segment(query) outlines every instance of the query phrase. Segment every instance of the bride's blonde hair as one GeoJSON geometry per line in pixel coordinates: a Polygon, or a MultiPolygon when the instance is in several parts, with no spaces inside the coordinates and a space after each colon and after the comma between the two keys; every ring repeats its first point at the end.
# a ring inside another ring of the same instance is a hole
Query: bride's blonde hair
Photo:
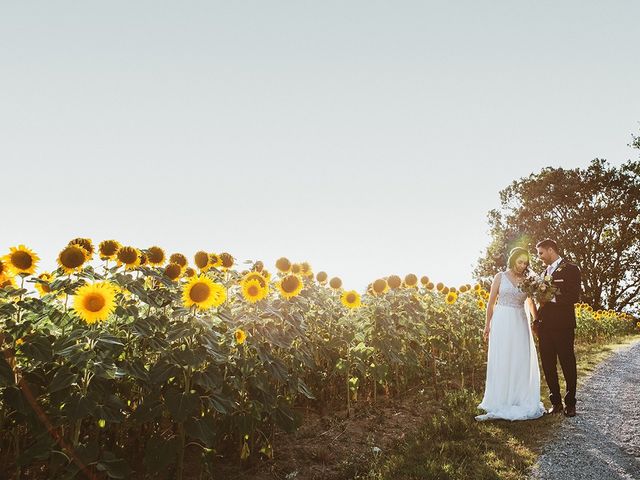
{"type": "Polygon", "coordinates": [[[521,247],[515,247],[510,251],[507,264],[509,268],[513,268],[517,259],[522,255],[525,255],[527,258],[527,266],[529,266],[529,252],[525,249],[521,247]]]}

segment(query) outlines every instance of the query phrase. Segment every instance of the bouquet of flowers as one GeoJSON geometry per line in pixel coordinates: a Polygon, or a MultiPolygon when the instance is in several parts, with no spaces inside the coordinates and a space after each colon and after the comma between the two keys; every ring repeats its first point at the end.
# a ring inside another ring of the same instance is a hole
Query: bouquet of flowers
{"type": "Polygon", "coordinates": [[[533,298],[539,303],[547,303],[555,296],[558,290],[557,286],[553,284],[553,280],[551,276],[546,276],[528,275],[518,284],[518,288],[523,292],[526,293],[533,298]]]}

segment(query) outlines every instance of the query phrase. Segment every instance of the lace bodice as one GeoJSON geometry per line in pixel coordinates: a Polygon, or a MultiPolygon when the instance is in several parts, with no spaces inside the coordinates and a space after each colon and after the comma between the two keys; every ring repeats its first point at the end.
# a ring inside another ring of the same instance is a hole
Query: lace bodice
{"type": "Polygon", "coordinates": [[[505,272],[501,272],[500,279],[498,298],[497,304],[499,305],[517,308],[523,308],[527,295],[521,291],[514,285],[505,272]]]}

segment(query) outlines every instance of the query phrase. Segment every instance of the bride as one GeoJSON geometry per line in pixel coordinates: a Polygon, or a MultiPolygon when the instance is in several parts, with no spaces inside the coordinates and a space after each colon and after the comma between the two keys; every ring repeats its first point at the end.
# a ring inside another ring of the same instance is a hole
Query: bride
{"type": "Polygon", "coordinates": [[[540,377],[535,344],[525,310],[525,300],[534,319],[536,315],[535,303],[516,287],[523,278],[529,266],[529,256],[527,250],[517,247],[511,250],[506,271],[498,273],[493,280],[487,307],[484,340],[489,342],[486,380],[484,396],[478,408],[485,410],[486,414],[475,416],[476,420],[500,419],[515,420],[535,419],[541,417],[545,410],[540,398],[540,377]]]}

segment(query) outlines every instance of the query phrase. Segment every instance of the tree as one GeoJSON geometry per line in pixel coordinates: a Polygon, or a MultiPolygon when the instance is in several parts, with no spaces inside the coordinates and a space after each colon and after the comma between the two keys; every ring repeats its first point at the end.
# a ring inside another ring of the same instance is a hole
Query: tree
{"type": "MultiPolygon", "coordinates": [[[[474,272],[478,280],[485,280],[505,268],[508,251],[515,246],[522,246],[535,254],[535,243],[545,238],[557,240],[563,256],[580,265],[582,273],[583,301],[598,309],[607,308],[638,313],[640,296],[640,161],[628,161],[619,167],[611,166],[606,160],[594,159],[586,169],[543,168],[539,173],[517,180],[500,192],[501,207],[489,212],[488,218],[492,240],[474,272]]],[[[533,268],[540,272],[543,267],[532,254],[533,268]]],[[[635,137],[631,147],[640,148],[640,137],[635,137]]]]}

